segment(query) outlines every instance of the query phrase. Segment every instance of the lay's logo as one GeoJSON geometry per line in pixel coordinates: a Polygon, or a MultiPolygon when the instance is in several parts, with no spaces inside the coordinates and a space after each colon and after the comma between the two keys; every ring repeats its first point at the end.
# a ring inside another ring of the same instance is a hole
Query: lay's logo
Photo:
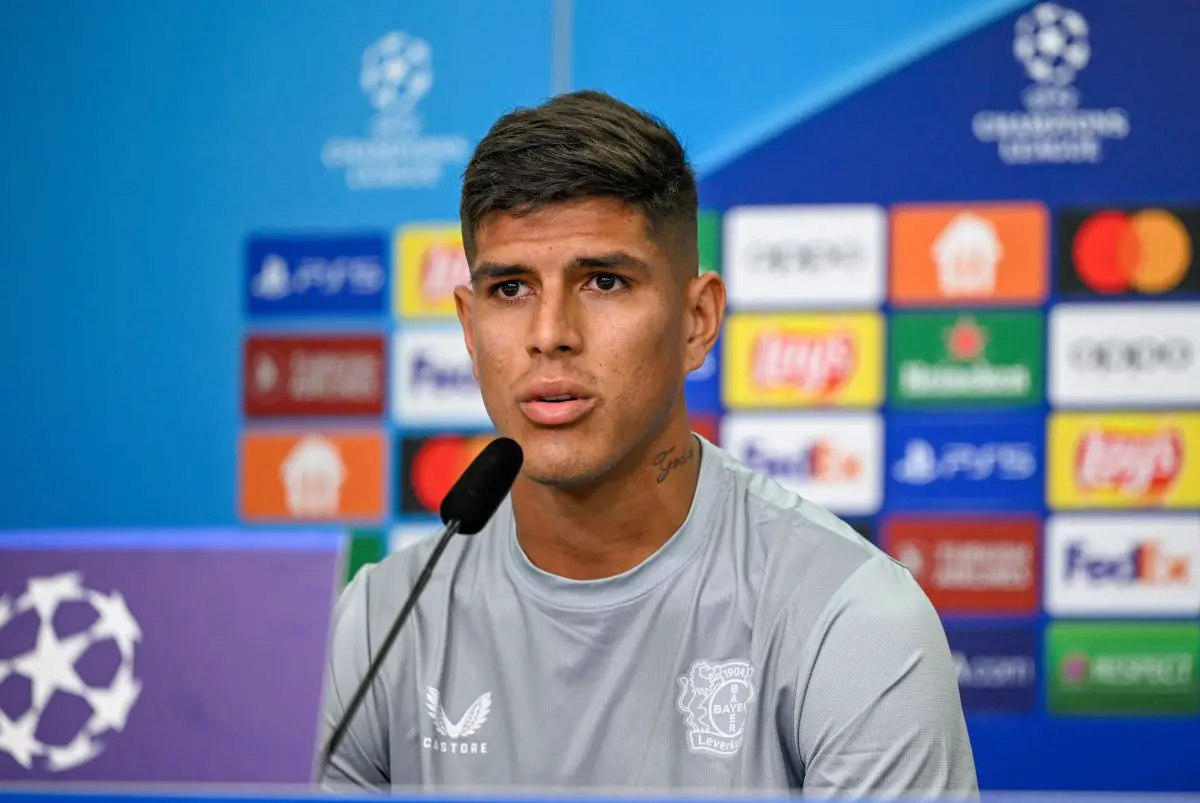
{"type": "Polygon", "coordinates": [[[849,315],[733,315],[729,320],[723,340],[723,359],[728,368],[723,375],[723,392],[727,406],[734,408],[756,408],[814,406],[870,406],[878,403],[882,395],[882,323],[875,314],[849,315]]]}
{"type": "Polygon", "coordinates": [[[752,360],[754,385],[758,388],[768,390],[781,387],[798,387],[816,397],[826,396],[835,392],[851,378],[856,362],[856,344],[853,335],[835,332],[825,336],[813,336],[806,333],[791,333],[784,331],[767,331],[755,337],[752,360]]]}
{"type": "Polygon", "coordinates": [[[1183,458],[1183,440],[1179,431],[1175,428],[1154,432],[1138,432],[1091,430],[1084,434],[1079,442],[1076,453],[1077,485],[1085,492],[1114,491],[1141,497],[1161,497],[1178,481],[1183,458]]]}
{"type": "Polygon", "coordinates": [[[1105,415],[1059,414],[1051,416],[1049,428],[1049,503],[1056,508],[1178,508],[1200,506],[1200,413],[1105,415]]]}
{"type": "Polygon", "coordinates": [[[399,275],[394,283],[397,295],[395,306],[400,317],[422,319],[451,317],[455,316],[454,291],[457,286],[468,284],[470,276],[459,227],[449,224],[429,227],[404,227],[397,234],[395,245],[395,262],[399,275]]]}

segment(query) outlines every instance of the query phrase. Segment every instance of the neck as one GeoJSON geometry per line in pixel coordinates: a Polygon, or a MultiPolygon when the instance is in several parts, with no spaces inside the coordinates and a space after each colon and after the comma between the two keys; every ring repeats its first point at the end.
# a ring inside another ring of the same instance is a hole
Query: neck
{"type": "Polygon", "coordinates": [[[699,476],[702,446],[692,434],[685,414],[675,416],[667,429],[633,454],[595,485],[581,489],[564,489],[535,483],[521,476],[513,486],[512,499],[518,542],[531,562],[545,572],[572,580],[593,580],[617,575],[634,568],[655,552],[682,526],[690,511],[699,476]]]}

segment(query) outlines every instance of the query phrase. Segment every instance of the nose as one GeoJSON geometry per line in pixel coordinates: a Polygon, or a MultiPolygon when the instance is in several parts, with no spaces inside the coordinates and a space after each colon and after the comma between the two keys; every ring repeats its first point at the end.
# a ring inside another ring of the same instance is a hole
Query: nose
{"type": "Polygon", "coordinates": [[[550,355],[579,352],[583,346],[579,318],[579,306],[563,282],[547,282],[541,289],[529,333],[528,348],[531,355],[550,355]]]}

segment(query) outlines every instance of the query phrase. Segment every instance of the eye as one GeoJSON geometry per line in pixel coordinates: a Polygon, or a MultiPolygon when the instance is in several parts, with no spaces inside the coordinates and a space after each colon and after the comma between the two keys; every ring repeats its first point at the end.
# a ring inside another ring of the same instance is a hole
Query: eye
{"type": "Polygon", "coordinates": [[[491,294],[499,296],[504,299],[515,299],[519,298],[523,287],[523,282],[516,280],[510,280],[497,283],[491,289],[491,294]]]}
{"type": "Polygon", "coordinates": [[[592,280],[598,290],[602,292],[611,292],[620,288],[625,284],[625,280],[618,276],[611,274],[596,274],[592,280]]]}

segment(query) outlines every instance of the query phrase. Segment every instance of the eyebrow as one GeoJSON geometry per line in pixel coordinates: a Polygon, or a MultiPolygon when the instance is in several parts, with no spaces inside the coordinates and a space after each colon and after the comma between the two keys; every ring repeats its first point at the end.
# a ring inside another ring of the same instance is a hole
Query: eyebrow
{"type": "MultiPolygon", "coordinates": [[[[628,252],[619,250],[595,255],[581,256],[571,260],[564,266],[568,270],[626,269],[638,271],[650,271],[650,264],[628,252]]],[[[487,279],[507,278],[530,274],[536,272],[528,266],[517,263],[482,262],[471,271],[471,282],[487,279]]]]}

